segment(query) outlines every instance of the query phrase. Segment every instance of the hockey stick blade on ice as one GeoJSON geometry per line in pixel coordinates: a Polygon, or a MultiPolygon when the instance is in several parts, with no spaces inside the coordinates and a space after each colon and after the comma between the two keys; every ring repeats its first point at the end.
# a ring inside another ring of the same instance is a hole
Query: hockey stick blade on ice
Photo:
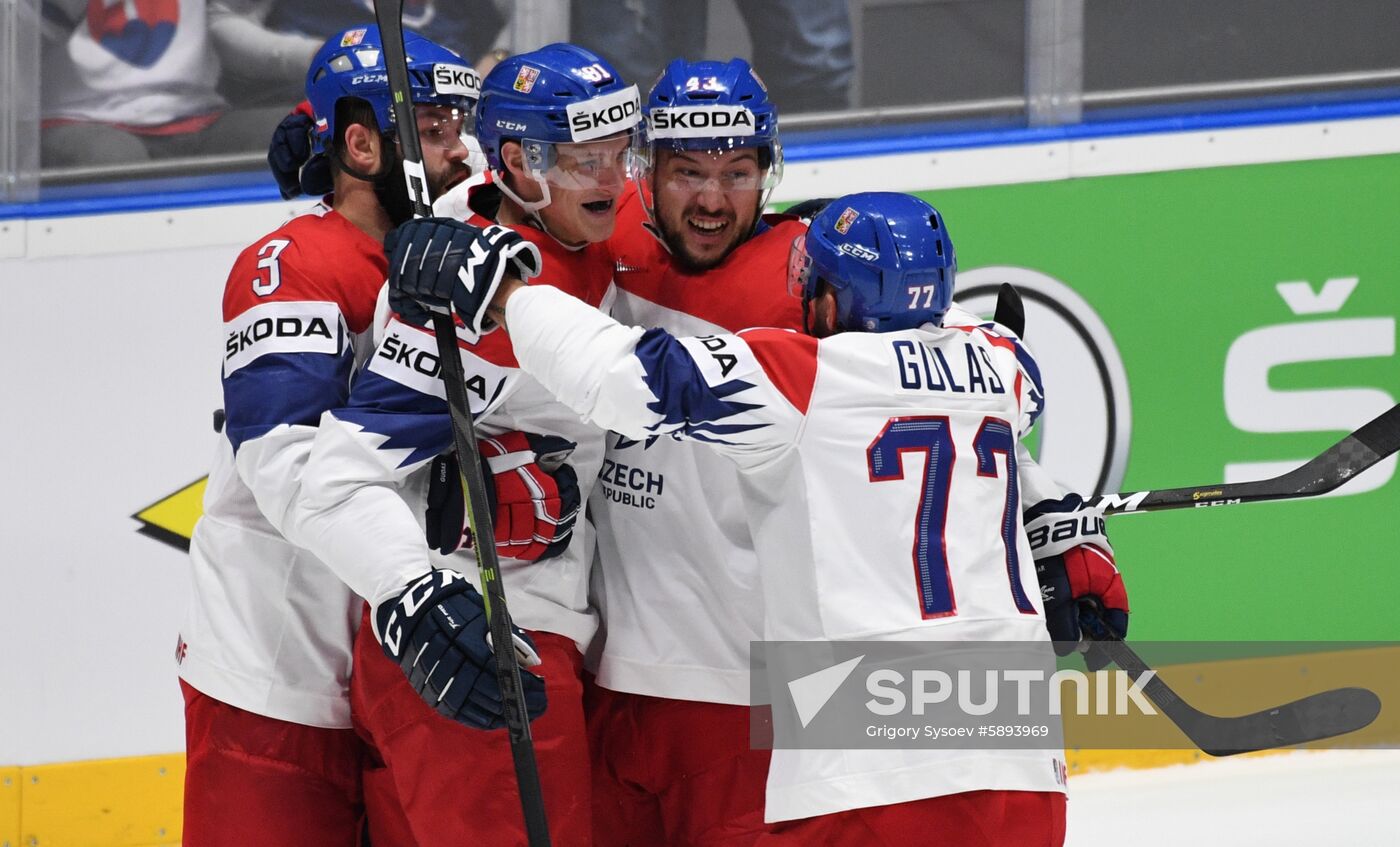
{"type": "MultiPolygon", "coordinates": [[[[466,394],[464,373],[458,349],[455,323],[450,313],[430,310],[453,431],[453,441],[466,491],[466,503],[476,549],[480,582],[493,645],[513,645],[512,626],[503,586],[491,522],[492,515],[482,473],[473,421],[466,394]]],[[[550,840],[538,768],[521,680],[519,663],[513,649],[495,649],[497,678],[504,702],[505,720],[529,847],[548,847],[550,840]]],[[[402,30],[402,0],[374,0],[375,12],[383,43],[385,65],[391,91],[408,192],[417,218],[431,215],[429,193],[413,108],[402,30]]]]}
{"type": "Polygon", "coordinates": [[[1092,502],[1107,515],[1271,501],[1316,496],[1332,491],[1400,449],[1400,405],[1396,405],[1349,435],[1318,456],[1292,471],[1266,480],[1100,495],[1092,502]]]}
{"type": "MultiPolygon", "coordinates": [[[[1225,717],[1209,714],[1194,708],[1154,672],[1141,690],[1196,746],[1209,755],[1218,757],[1295,745],[1335,737],[1364,728],[1375,720],[1381,708],[1380,698],[1369,689],[1354,687],[1329,690],[1275,707],[1246,715],[1225,717]]],[[[1093,616],[1099,626],[1085,621],[1082,630],[1087,638],[1135,682],[1153,670],[1126,642],[1110,631],[1094,611],[1087,611],[1080,617],[1093,616]]]]}

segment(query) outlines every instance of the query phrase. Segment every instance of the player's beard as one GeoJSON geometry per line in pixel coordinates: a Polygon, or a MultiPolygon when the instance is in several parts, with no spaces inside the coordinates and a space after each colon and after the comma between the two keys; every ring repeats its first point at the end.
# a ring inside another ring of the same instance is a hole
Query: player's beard
{"type": "Polygon", "coordinates": [[[382,147],[386,161],[373,181],[374,192],[394,227],[412,219],[414,211],[412,202],[408,194],[402,160],[395,150],[395,146],[390,142],[382,147]]]}
{"type": "MultiPolygon", "coordinates": [[[[737,214],[728,224],[733,230],[730,242],[713,257],[701,258],[690,253],[686,248],[683,235],[672,230],[663,214],[657,208],[654,221],[676,264],[684,272],[694,274],[706,272],[721,264],[745,241],[753,235],[761,215],[761,208],[756,208],[752,222],[745,230],[740,231],[737,214]]],[[[692,209],[688,208],[680,219],[683,227],[692,209]]]]}

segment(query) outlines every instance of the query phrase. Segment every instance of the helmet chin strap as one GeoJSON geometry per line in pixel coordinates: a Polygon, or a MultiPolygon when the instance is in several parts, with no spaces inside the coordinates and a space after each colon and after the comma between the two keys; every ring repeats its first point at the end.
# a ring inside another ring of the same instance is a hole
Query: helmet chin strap
{"type": "MultiPolygon", "coordinates": [[[[538,220],[538,216],[533,213],[547,206],[552,202],[550,188],[542,173],[534,170],[529,171],[530,178],[540,186],[542,193],[542,199],[538,201],[526,201],[510,188],[507,181],[508,172],[498,169],[496,182],[502,193],[519,206],[522,211],[538,220]]],[[[539,221],[541,228],[548,232],[541,221],[539,221]]]]}
{"type": "Polygon", "coordinates": [[[374,173],[362,171],[350,165],[339,152],[335,157],[336,165],[349,176],[370,184],[380,204],[392,222],[396,226],[412,218],[413,212],[402,170],[402,160],[397,154],[393,136],[389,134],[381,134],[381,164],[374,173]]]}
{"type": "Polygon", "coordinates": [[[587,244],[571,244],[552,232],[542,217],[538,214],[539,210],[551,204],[552,200],[549,186],[542,174],[536,171],[530,171],[531,178],[541,187],[543,198],[539,201],[525,201],[508,186],[505,173],[497,170],[495,184],[504,195],[517,205],[534,225],[569,250],[576,251],[585,248],[587,244]]]}

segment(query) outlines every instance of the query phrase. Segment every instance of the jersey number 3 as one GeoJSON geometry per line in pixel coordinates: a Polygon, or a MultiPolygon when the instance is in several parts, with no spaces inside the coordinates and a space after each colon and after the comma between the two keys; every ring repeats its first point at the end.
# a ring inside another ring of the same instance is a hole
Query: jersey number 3
{"type": "MultiPolygon", "coordinates": [[[[945,533],[956,452],[947,416],[892,417],[866,451],[871,483],[904,479],[903,454],[922,453],[926,460],[916,518],[913,559],[923,619],[939,618],[956,614],[956,601],[947,558],[945,533]]],[[[1010,425],[999,418],[985,417],[973,442],[978,476],[998,478],[996,454],[1004,455],[1007,475],[1005,504],[1000,527],[1011,594],[1018,611],[1033,615],[1036,610],[1022,587],[1015,534],[1019,504],[1014,435],[1010,425]]]]}
{"type": "Polygon", "coordinates": [[[281,284],[279,259],[280,253],[289,246],[291,242],[285,239],[273,239],[265,243],[257,252],[259,259],[257,263],[258,272],[252,281],[253,292],[259,296],[266,296],[272,294],[281,284]]]}

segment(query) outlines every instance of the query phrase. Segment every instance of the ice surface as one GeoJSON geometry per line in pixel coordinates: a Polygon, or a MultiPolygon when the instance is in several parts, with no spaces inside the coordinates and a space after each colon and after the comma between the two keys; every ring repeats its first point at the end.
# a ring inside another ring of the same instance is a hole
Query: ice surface
{"type": "Polygon", "coordinates": [[[1102,772],[1070,777],[1067,847],[1100,847],[1117,844],[1139,847],[1291,847],[1400,845],[1400,750],[1366,750],[1362,751],[1302,751],[1238,759],[1210,760],[1155,769],[1102,772]]]}

